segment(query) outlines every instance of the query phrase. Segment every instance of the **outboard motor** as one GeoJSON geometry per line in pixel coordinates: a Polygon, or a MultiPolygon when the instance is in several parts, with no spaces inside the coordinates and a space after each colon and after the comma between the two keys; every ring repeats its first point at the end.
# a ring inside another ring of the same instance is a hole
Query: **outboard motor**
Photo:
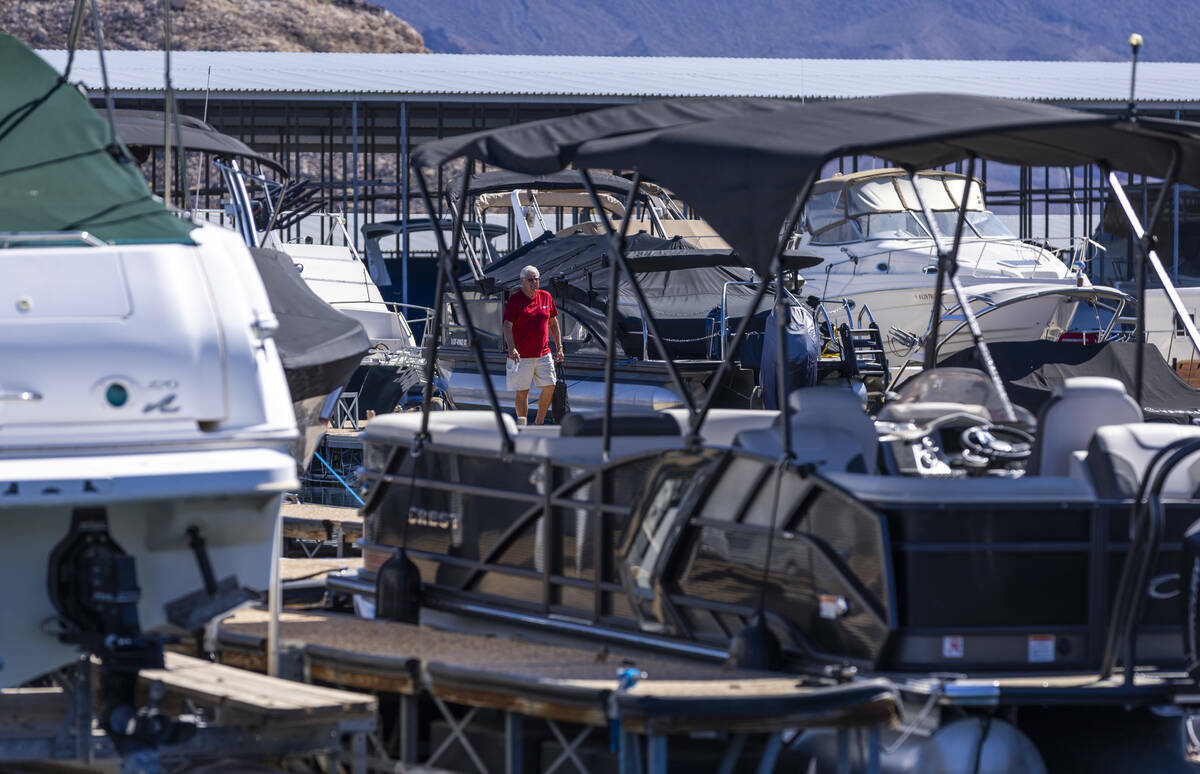
{"type": "MultiPolygon", "coordinates": [[[[820,352],[820,339],[810,310],[805,305],[789,305],[790,316],[785,329],[785,362],[782,367],[786,369],[786,383],[791,390],[816,385],[820,352]]],[[[764,408],[774,410],[781,406],[777,395],[778,344],[775,312],[773,309],[765,321],[760,378],[764,408]]]]}
{"type": "Polygon", "coordinates": [[[105,508],[76,508],[68,534],[55,547],[50,555],[47,590],[63,627],[59,634],[60,641],[78,644],[83,651],[92,653],[101,658],[100,721],[122,757],[164,744],[179,743],[194,734],[194,726],[176,720],[151,707],[137,707],[136,691],[139,669],[164,667],[163,638],[142,633],[137,608],[142,595],[137,582],[135,562],[110,536],[105,508]]]}

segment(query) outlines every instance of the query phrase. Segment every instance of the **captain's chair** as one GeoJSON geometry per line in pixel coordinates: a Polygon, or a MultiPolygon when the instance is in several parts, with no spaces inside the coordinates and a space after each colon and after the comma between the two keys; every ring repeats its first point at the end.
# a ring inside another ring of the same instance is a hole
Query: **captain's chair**
{"type": "MultiPolygon", "coordinates": [[[[873,420],[867,415],[857,394],[846,388],[816,386],[795,390],[789,397],[793,459],[798,464],[814,464],[819,468],[848,472],[873,473],[877,470],[878,438],[873,420]]],[[[778,457],[782,449],[782,414],[770,428],[741,431],[734,439],[734,445],[771,457],[778,457]]]]}
{"type": "Polygon", "coordinates": [[[1142,422],[1142,412],[1135,401],[1126,394],[1123,384],[1115,379],[1104,377],[1075,377],[1066,379],[1039,411],[1037,433],[1027,468],[1029,474],[1044,476],[1068,476],[1071,456],[1076,452],[1086,450],[1095,432],[1103,426],[1142,422]]]}

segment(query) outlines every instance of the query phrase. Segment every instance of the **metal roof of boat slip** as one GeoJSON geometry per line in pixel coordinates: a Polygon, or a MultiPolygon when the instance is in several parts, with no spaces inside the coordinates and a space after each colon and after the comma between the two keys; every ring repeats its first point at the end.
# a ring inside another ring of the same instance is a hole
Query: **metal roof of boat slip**
{"type": "MultiPolygon", "coordinates": [[[[364,99],[405,97],[419,99],[519,95],[534,99],[579,98],[618,102],[657,97],[746,96],[797,98],[843,98],[923,91],[953,92],[1034,100],[1123,104],[1128,99],[1129,66],[1126,62],[785,59],[722,58],[252,52],[179,52],[172,52],[173,83],[179,94],[204,94],[211,74],[211,92],[288,96],[352,95],[364,99]]],[[[1141,62],[1136,87],[1140,102],[1200,103],[1200,63],[1141,62]]],[[[106,56],[112,87],[119,92],[162,92],[162,51],[111,51],[106,56]]],[[[95,51],[80,51],[71,77],[96,90],[103,85],[95,51]]],[[[66,51],[39,51],[60,73],[66,62],[66,51]]]]}

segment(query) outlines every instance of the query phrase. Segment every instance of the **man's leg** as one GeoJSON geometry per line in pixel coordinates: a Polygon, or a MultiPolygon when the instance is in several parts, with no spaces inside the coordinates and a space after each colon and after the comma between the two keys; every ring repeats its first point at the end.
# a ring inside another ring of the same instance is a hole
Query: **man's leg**
{"type": "Polygon", "coordinates": [[[543,424],[547,412],[551,405],[554,391],[554,385],[541,388],[541,392],[539,396],[538,405],[535,423],[539,425],[543,424]]]}
{"type": "Polygon", "coordinates": [[[518,419],[527,419],[528,413],[528,397],[529,389],[517,390],[515,393],[515,411],[518,419]]]}

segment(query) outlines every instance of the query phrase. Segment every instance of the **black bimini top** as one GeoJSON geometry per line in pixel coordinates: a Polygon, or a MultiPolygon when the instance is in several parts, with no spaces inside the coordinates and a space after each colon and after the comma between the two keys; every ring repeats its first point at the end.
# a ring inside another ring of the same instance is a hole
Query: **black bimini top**
{"type": "MultiPolygon", "coordinates": [[[[250,159],[267,166],[287,177],[287,170],[278,163],[260,154],[238,139],[222,133],[203,121],[187,115],[178,114],[172,119],[178,122],[179,133],[185,149],[224,157],[250,159]]],[[[145,110],[119,109],[113,111],[117,136],[130,148],[144,147],[161,148],[164,144],[164,131],[165,113],[145,110]]],[[[104,111],[100,111],[103,117],[107,115],[104,111]]]]}
{"type": "Polygon", "coordinates": [[[529,175],[546,175],[572,166],[590,169],[634,169],[683,198],[720,233],[746,263],[765,275],[770,272],[781,226],[804,188],[816,179],[825,161],[850,154],[875,155],[909,169],[935,167],[972,157],[1024,166],[1074,166],[1094,163],[1133,173],[1164,176],[1177,154],[1179,182],[1200,186],[1200,126],[1166,119],[1121,117],[1077,111],[1046,104],[957,94],[922,93],[802,104],[768,99],[668,100],[616,107],[573,116],[478,132],[422,144],[413,153],[414,163],[431,167],[461,156],[529,175]]]}

